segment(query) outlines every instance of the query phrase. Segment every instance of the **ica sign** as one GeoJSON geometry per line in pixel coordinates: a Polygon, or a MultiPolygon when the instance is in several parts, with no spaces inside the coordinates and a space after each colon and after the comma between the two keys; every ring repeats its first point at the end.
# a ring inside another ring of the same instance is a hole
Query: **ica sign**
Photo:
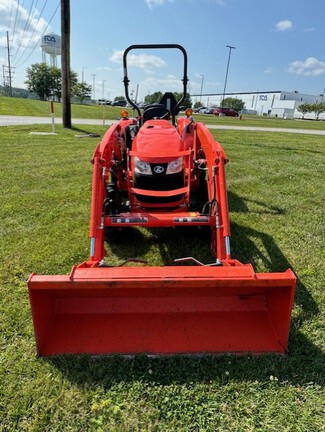
{"type": "Polygon", "coordinates": [[[56,43],[56,39],[54,35],[45,35],[44,38],[44,42],[49,43],[56,43]]]}

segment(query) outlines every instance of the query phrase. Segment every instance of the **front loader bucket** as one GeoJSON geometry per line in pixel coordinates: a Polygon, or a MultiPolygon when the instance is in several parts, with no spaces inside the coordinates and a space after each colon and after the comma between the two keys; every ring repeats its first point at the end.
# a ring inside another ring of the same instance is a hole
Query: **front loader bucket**
{"type": "Polygon", "coordinates": [[[282,353],[286,352],[296,278],[291,269],[283,273],[256,274],[251,265],[220,267],[213,266],[151,267],[74,268],[70,276],[45,276],[31,275],[28,284],[38,352],[42,357],[60,354],[131,354],[144,353],[153,355],[183,353],[195,354],[204,353],[282,353]]]}

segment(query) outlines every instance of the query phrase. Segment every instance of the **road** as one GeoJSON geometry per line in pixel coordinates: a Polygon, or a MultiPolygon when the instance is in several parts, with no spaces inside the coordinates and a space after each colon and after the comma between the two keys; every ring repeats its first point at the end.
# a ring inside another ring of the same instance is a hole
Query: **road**
{"type": "MultiPolygon", "coordinates": [[[[5,126],[26,125],[41,124],[45,124],[52,125],[52,119],[48,117],[43,117],[21,116],[8,116],[0,115],[0,126],[5,126]]],[[[95,119],[72,119],[72,123],[78,125],[82,124],[103,125],[103,120],[95,119]]],[[[117,122],[117,120],[109,120],[105,119],[105,125],[110,125],[117,122]]],[[[62,118],[55,118],[55,124],[62,124],[62,118]]]]}
{"type": "MultiPolygon", "coordinates": [[[[211,129],[228,130],[258,131],[265,132],[281,132],[301,134],[316,135],[325,135],[325,130],[298,129],[290,128],[280,128],[258,127],[252,126],[220,125],[207,125],[207,127],[211,129]]],[[[45,117],[17,116],[6,116],[0,115],[0,126],[28,125],[39,124],[47,124],[51,125],[51,118],[45,117]]],[[[95,119],[72,119],[72,123],[75,125],[89,124],[94,125],[103,125],[103,120],[95,119]]],[[[109,120],[105,119],[105,125],[108,126],[112,124],[117,123],[117,120],[109,120]]],[[[62,124],[62,118],[55,118],[55,124],[62,124]]]]}

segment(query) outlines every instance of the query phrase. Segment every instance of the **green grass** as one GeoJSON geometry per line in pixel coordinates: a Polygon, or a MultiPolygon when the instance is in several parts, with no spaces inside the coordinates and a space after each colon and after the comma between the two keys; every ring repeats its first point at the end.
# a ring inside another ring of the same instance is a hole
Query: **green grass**
{"type": "MultiPolygon", "coordinates": [[[[88,232],[91,184],[91,156],[97,142],[92,138],[77,139],[73,136],[81,130],[63,130],[58,126],[59,136],[30,136],[28,127],[0,128],[1,141],[0,198],[1,202],[0,297],[0,431],[219,431],[324,431],[324,281],[324,138],[318,136],[227,131],[215,131],[224,147],[230,160],[227,170],[230,212],[232,223],[232,255],[244,262],[252,262],[258,271],[280,271],[291,266],[299,277],[293,313],[288,356],[221,356],[154,358],[139,356],[133,358],[111,357],[98,358],[69,356],[46,359],[35,357],[35,345],[26,284],[28,273],[67,274],[72,266],[88,258],[89,245],[88,232]]],[[[170,231],[162,229],[154,232],[129,230],[121,239],[121,245],[111,244],[109,260],[115,263],[131,255],[148,259],[151,264],[164,264],[178,256],[192,255],[206,262],[211,259],[207,237],[204,232],[193,230],[170,231]]],[[[103,127],[85,126],[80,128],[90,132],[104,133],[103,127]]]]}
{"type": "MultiPolygon", "coordinates": [[[[51,111],[50,102],[37,100],[18,98],[11,98],[3,96],[0,96],[0,115],[29,116],[37,116],[42,117],[51,116],[51,111]]],[[[71,104],[72,118],[102,119],[103,115],[107,119],[120,118],[121,107],[106,107],[95,105],[75,104],[71,104]]],[[[54,111],[55,117],[62,117],[62,104],[54,102],[54,111]]]]}
{"type": "MultiPolygon", "coordinates": [[[[325,121],[300,120],[294,120],[270,117],[251,115],[244,115],[242,119],[229,117],[218,117],[211,115],[194,114],[196,121],[204,121],[207,125],[212,124],[249,126],[260,127],[283,128],[307,129],[325,130],[325,121]]],[[[51,116],[50,111],[50,103],[42,101],[18,98],[11,98],[0,95],[0,115],[33,116],[38,116],[42,117],[51,116]]],[[[72,104],[71,109],[73,118],[90,119],[116,119],[120,117],[120,113],[123,108],[107,106],[72,104]]],[[[54,103],[54,111],[55,117],[62,117],[62,105],[59,103],[54,103]]],[[[131,115],[132,110],[129,109],[131,115]]]]}
{"type": "Polygon", "coordinates": [[[240,118],[226,117],[217,117],[213,115],[195,115],[196,121],[204,121],[207,125],[211,124],[230,125],[257,127],[281,128],[298,129],[306,129],[325,130],[325,121],[302,120],[298,119],[293,120],[291,119],[285,119],[277,117],[271,117],[255,115],[243,115],[241,121],[240,118]]]}

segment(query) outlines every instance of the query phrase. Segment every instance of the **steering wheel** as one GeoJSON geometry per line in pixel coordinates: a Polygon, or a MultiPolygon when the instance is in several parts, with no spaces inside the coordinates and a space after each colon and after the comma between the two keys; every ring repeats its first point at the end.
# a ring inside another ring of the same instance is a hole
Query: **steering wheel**
{"type": "Polygon", "coordinates": [[[147,107],[144,111],[143,116],[144,120],[157,119],[168,119],[171,115],[171,114],[170,110],[165,107],[165,106],[161,104],[156,104],[158,105],[154,105],[147,107]]]}

